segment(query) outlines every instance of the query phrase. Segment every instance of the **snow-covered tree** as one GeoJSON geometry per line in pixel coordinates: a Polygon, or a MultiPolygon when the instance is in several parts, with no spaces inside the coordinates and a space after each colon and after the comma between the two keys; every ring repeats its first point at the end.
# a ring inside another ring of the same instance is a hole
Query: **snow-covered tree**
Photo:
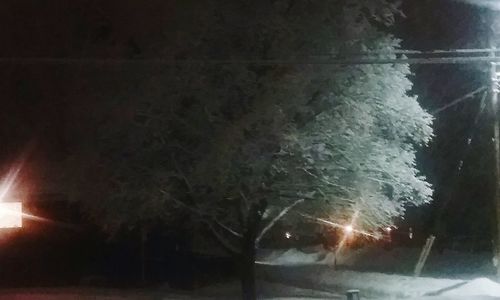
{"type": "MultiPolygon", "coordinates": [[[[226,249],[237,257],[240,264],[244,299],[255,299],[254,263],[257,244],[277,221],[288,215],[291,222],[301,221],[300,214],[287,214],[295,210],[342,222],[357,215],[356,225],[369,230],[388,224],[403,213],[405,204],[417,205],[430,201],[431,189],[415,167],[415,147],[427,143],[432,135],[431,118],[408,93],[411,86],[408,66],[398,65],[335,66],[302,64],[267,65],[243,64],[218,65],[200,63],[166,67],[147,82],[136,100],[110,106],[132,113],[134,122],[117,122],[112,118],[102,119],[99,160],[102,171],[94,180],[103,182],[98,201],[87,201],[91,214],[104,225],[114,228],[162,219],[168,220],[174,211],[188,212],[199,230],[210,233],[226,249]]],[[[341,57],[362,51],[390,51],[398,47],[398,41],[383,32],[382,28],[393,23],[398,8],[388,0],[326,1],[277,0],[245,2],[235,1],[184,1],[177,9],[179,32],[166,32],[169,43],[168,54],[179,59],[190,58],[204,59],[219,58],[295,59],[316,54],[341,57]]]]}
{"type": "MultiPolygon", "coordinates": [[[[281,160],[275,165],[277,174],[281,174],[282,179],[276,187],[295,193],[307,195],[311,198],[324,200],[317,208],[328,218],[340,223],[349,221],[356,214],[358,226],[368,230],[390,225],[394,218],[402,215],[407,204],[419,205],[430,201],[432,193],[430,186],[416,169],[415,154],[415,147],[428,143],[432,136],[432,117],[420,107],[415,97],[408,95],[411,85],[408,66],[371,65],[367,66],[350,66],[337,71],[331,78],[327,88],[317,101],[321,103],[322,109],[304,125],[290,129],[286,142],[280,152],[281,160]]],[[[396,47],[396,43],[386,40],[384,47],[396,47]]]]}

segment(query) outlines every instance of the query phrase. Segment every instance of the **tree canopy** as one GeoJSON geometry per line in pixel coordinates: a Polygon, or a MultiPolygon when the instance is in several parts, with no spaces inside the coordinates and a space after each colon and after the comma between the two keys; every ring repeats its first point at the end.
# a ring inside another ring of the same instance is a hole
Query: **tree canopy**
{"type": "MultiPolygon", "coordinates": [[[[432,189],[416,168],[415,149],[430,142],[432,117],[420,107],[415,96],[410,96],[409,68],[405,65],[328,66],[303,64],[291,65],[267,65],[239,64],[219,65],[198,63],[189,65],[168,66],[156,71],[149,80],[137,83],[144,92],[106,100],[101,106],[102,111],[118,111],[131,117],[120,122],[106,114],[101,115],[96,163],[85,167],[102,170],[93,178],[94,190],[100,189],[98,201],[88,201],[91,215],[110,228],[170,219],[178,209],[191,213],[194,220],[206,225],[227,248],[237,251],[239,238],[244,235],[253,207],[269,225],[293,207],[298,211],[339,222],[348,222],[356,215],[356,226],[370,231],[388,225],[403,214],[405,205],[419,205],[431,201],[432,189]]],[[[328,55],[339,57],[357,54],[391,57],[391,50],[399,48],[399,41],[385,31],[401,13],[392,1],[361,1],[203,1],[183,1],[177,5],[173,28],[167,31],[166,55],[177,59],[192,58],[200,59],[221,58],[283,59],[328,55]]],[[[271,227],[259,223],[264,232],[271,227]]]]}

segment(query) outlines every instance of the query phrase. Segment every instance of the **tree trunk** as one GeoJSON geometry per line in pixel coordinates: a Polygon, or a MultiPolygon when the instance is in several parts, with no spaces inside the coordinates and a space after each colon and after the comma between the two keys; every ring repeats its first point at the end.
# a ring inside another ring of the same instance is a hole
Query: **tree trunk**
{"type": "Polygon", "coordinates": [[[239,258],[242,293],[242,300],[256,300],[255,268],[256,248],[256,241],[258,234],[260,224],[265,210],[267,206],[265,199],[251,205],[246,222],[246,229],[243,235],[241,246],[241,255],[239,258]]]}
{"type": "Polygon", "coordinates": [[[147,240],[147,233],[146,229],[143,225],[141,228],[140,247],[141,273],[141,284],[145,284],[146,280],[146,266],[145,268],[146,262],[146,257],[145,244],[147,240]]]}
{"type": "Polygon", "coordinates": [[[240,264],[241,287],[242,289],[242,300],[253,300],[257,299],[256,296],[256,290],[255,267],[255,248],[252,248],[253,252],[247,253],[242,254],[240,264]]]}

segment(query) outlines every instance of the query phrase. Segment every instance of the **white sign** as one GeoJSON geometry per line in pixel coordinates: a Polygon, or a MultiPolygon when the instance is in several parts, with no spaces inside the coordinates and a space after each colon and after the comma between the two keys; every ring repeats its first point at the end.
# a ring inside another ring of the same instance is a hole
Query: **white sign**
{"type": "Polygon", "coordinates": [[[17,228],[22,227],[22,202],[0,202],[0,228],[17,228]]]}

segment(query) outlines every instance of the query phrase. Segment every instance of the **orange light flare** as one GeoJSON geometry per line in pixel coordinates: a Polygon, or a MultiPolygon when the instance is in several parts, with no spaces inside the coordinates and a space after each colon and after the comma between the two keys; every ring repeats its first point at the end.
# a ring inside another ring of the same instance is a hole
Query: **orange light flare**
{"type": "Polygon", "coordinates": [[[22,227],[22,216],[18,215],[22,212],[22,204],[19,202],[0,202],[0,228],[18,228],[22,227]]]}
{"type": "Polygon", "coordinates": [[[370,237],[377,240],[381,239],[380,235],[371,233],[363,230],[356,229],[354,225],[359,214],[356,210],[352,218],[350,223],[346,224],[342,224],[330,221],[325,219],[319,218],[304,214],[300,214],[304,217],[312,220],[316,222],[328,225],[333,227],[342,229],[344,233],[336,250],[334,255],[337,255],[342,250],[349,238],[353,238],[354,234],[358,234],[370,237]]]}
{"type": "Polygon", "coordinates": [[[51,220],[33,215],[22,211],[22,202],[15,202],[5,201],[9,194],[13,188],[23,166],[26,158],[26,152],[14,165],[9,171],[6,176],[2,181],[0,185],[0,228],[9,228],[22,227],[22,218],[30,220],[47,222],[47,221],[51,222],[51,220]]]}
{"type": "Polygon", "coordinates": [[[9,193],[12,189],[16,180],[18,179],[19,174],[21,170],[24,166],[30,154],[34,148],[36,144],[36,140],[31,140],[25,147],[24,151],[22,151],[19,157],[16,161],[12,166],[5,177],[0,184],[0,202],[4,201],[9,193]]]}
{"type": "Polygon", "coordinates": [[[23,220],[26,219],[41,222],[47,222],[54,223],[52,220],[33,215],[22,211],[22,202],[0,202],[0,228],[18,228],[23,227],[23,220]]]}
{"type": "Polygon", "coordinates": [[[369,232],[367,231],[356,229],[353,224],[357,215],[356,212],[350,224],[343,224],[330,221],[325,219],[319,218],[304,214],[300,214],[304,217],[320,223],[329,225],[333,227],[342,229],[346,234],[354,234],[352,233],[360,234],[366,236],[368,236],[375,239],[380,239],[380,236],[369,232]]]}
{"type": "MultiPolygon", "coordinates": [[[[32,220],[39,221],[50,221],[52,220],[41,217],[36,216],[28,213],[24,213],[24,212],[18,210],[10,209],[3,207],[0,206],[0,215],[20,216],[21,217],[32,220]]],[[[5,204],[8,203],[12,203],[10,202],[6,202],[5,204]]],[[[18,202],[11,202],[14,203],[20,203],[18,202]]]]}
{"type": "Polygon", "coordinates": [[[2,202],[5,198],[8,193],[11,189],[14,184],[15,181],[18,176],[21,169],[23,165],[23,162],[19,162],[9,171],[6,177],[1,184],[0,189],[0,202],[2,202]]]}
{"type": "Polygon", "coordinates": [[[346,235],[350,235],[352,234],[354,229],[353,229],[352,225],[346,225],[344,226],[343,227],[344,231],[346,235]]]}

